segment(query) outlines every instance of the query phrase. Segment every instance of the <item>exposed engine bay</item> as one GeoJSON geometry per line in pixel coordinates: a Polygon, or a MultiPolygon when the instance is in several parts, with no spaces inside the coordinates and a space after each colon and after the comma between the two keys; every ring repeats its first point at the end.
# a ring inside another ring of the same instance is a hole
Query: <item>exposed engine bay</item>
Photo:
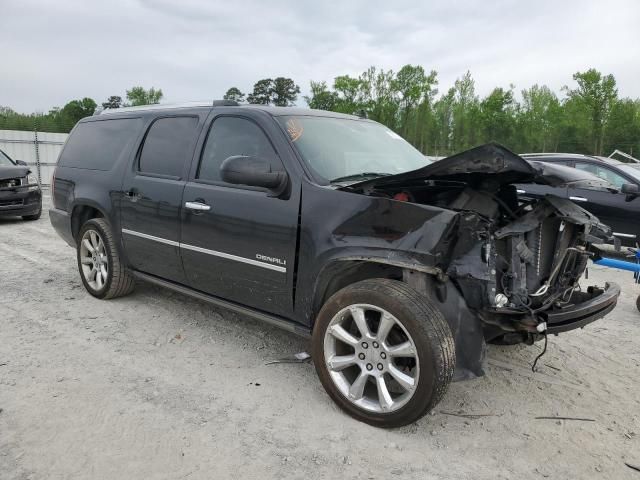
{"type": "Polygon", "coordinates": [[[567,184],[585,181],[568,168],[536,165],[497,145],[486,145],[443,160],[418,171],[360,183],[354,187],[364,194],[437,207],[458,212],[457,224],[451,226],[448,250],[442,257],[441,269],[461,293],[467,305],[483,323],[486,339],[490,340],[507,332],[517,332],[521,339],[532,341],[547,331],[547,320],[552,312],[561,312],[588,301],[603,293],[603,289],[593,288],[581,292],[579,282],[585,271],[589,258],[598,254],[592,243],[604,243],[612,238],[610,229],[588,212],[567,199],[551,196],[536,200],[519,200],[515,184],[528,183],[567,184]]]}

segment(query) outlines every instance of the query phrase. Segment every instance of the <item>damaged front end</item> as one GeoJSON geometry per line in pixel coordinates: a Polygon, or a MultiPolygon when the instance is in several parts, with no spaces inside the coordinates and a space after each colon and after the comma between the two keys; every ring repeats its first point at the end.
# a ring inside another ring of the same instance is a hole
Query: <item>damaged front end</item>
{"type": "Polygon", "coordinates": [[[460,288],[469,307],[475,310],[484,324],[486,340],[505,339],[510,342],[533,341],[541,333],[556,333],[580,327],[607,314],[616,304],[619,287],[607,284],[603,289],[591,287],[586,291],[581,291],[579,281],[585,270],[590,257],[594,255],[590,248],[592,242],[602,243],[610,238],[609,230],[585,211],[570,201],[552,196],[520,208],[506,225],[499,217],[498,208],[493,216],[488,218],[476,212],[463,215],[460,226],[467,229],[472,221],[473,234],[468,235],[478,240],[474,245],[465,240],[458,243],[447,272],[460,288]],[[577,310],[576,305],[592,302],[595,298],[600,301],[596,304],[577,310]]]}
{"type": "Polygon", "coordinates": [[[557,333],[581,327],[604,316],[615,307],[621,289],[613,283],[581,290],[579,280],[585,271],[589,258],[598,254],[591,244],[611,241],[611,231],[595,217],[569,200],[553,196],[525,201],[518,198],[515,184],[538,183],[556,186],[596,183],[601,180],[568,168],[530,163],[500,145],[488,144],[437,162],[419,170],[357,183],[346,188],[360,193],[444,208],[458,213],[449,232],[448,251],[438,259],[441,274],[424,285],[425,293],[437,298],[456,338],[459,366],[462,371],[458,378],[482,374],[481,366],[485,342],[530,343],[548,333],[557,333]]]}

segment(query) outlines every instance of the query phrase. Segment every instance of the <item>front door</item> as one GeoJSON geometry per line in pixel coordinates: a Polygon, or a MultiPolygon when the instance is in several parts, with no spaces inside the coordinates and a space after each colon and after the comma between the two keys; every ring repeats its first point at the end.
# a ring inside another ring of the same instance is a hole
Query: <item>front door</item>
{"type": "MultiPolygon", "coordinates": [[[[637,240],[636,236],[640,233],[640,200],[636,197],[631,197],[619,191],[615,193],[600,189],[569,188],[569,198],[596,216],[603,223],[609,226],[624,245],[635,246],[637,240]]],[[[625,183],[632,182],[611,169],[607,165],[576,161],[575,168],[591,173],[607,181],[615,188],[620,190],[625,183]]]]}
{"type": "Polygon", "coordinates": [[[132,168],[128,170],[123,181],[120,215],[123,242],[128,261],[134,269],[185,284],[185,277],[180,258],[179,246],[180,236],[180,217],[182,197],[189,165],[192,158],[199,129],[200,118],[194,115],[157,118],[149,126],[142,145],[133,163],[132,168]]]}
{"type": "Polygon", "coordinates": [[[299,203],[299,188],[295,187],[279,197],[273,197],[264,189],[227,184],[220,179],[220,165],[226,158],[236,155],[251,155],[269,160],[273,171],[284,171],[283,161],[275,146],[281,139],[267,136],[263,127],[270,129],[270,125],[260,126],[259,121],[266,122],[273,120],[238,116],[218,115],[212,122],[198,160],[185,187],[183,199],[181,254],[188,281],[192,288],[223,298],[276,314],[286,315],[291,313],[299,203]]]}

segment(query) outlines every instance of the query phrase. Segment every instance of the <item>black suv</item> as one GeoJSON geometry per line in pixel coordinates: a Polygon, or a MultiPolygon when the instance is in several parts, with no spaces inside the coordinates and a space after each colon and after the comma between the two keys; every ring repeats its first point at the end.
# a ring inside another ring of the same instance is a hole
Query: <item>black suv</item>
{"type": "Polygon", "coordinates": [[[42,195],[40,187],[35,177],[25,162],[18,160],[12,160],[7,154],[0,150],[0,217],[20,216],[25,220],[36,220],[40,218],[42,207],[42,195]]]}
{"type": "Polygon", "coordinates": [[[548,194],[570,199],[598,217],[603,222],[612,228],[614,236],[618,237],[623,245],[635,247],[640,238],[640,164],[624,163],[604,157],[575,154],[551,153],[544,154],[522,154],[528,160],[552,163],[556,165],[564,165],[596,176],[607,182],[606,186],[590,185],[571,185],[559,187],[539,186],[519,189],[522,196],[542,196],[548,194]]]}
{"type": "Polygon", "coordinates": [[[60,156],[55,174],[51,222],[57,231],[76,251],[81,279],[89,293],[105,300],[130,293],[139,278],[222,306],[312,338],[312,355],[318,375],[329,395],[349,414],[373,425],[389,427],[407,424],[424,415],[442,398],[451,380],[482,376],[487,342],[533,342],[548,334],[579,328],[605,315],[615,307],[620,290],[614,283],[581,291],[577,284],[588,262],[592,242],[608,238],[610,232],[595,217],[566,199],[553,197],[519,203],[514,183],[561,184],[564,176],[575,182],[572,169],[528,162],[501,146],[488,144],[432,164],[393,131],[373,121],[324,111],[243,105],[218,100],[207,105],[124,108],[84,119],[75,126],[60,156]]]}

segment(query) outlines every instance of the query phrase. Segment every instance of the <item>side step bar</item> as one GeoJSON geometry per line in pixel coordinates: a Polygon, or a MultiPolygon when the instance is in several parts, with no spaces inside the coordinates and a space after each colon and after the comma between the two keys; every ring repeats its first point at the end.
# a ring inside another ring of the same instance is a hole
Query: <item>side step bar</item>
{"type": "Polygon", "coordinates": [[[312,335],[309,328],[277,316],[269,314],[225,300],[219,298],[157,277],[137,271],[133,271],[134,276],[139,279],[180,293],[224,308],[253,318],[303,337],[308,338],[312,335]]]}

